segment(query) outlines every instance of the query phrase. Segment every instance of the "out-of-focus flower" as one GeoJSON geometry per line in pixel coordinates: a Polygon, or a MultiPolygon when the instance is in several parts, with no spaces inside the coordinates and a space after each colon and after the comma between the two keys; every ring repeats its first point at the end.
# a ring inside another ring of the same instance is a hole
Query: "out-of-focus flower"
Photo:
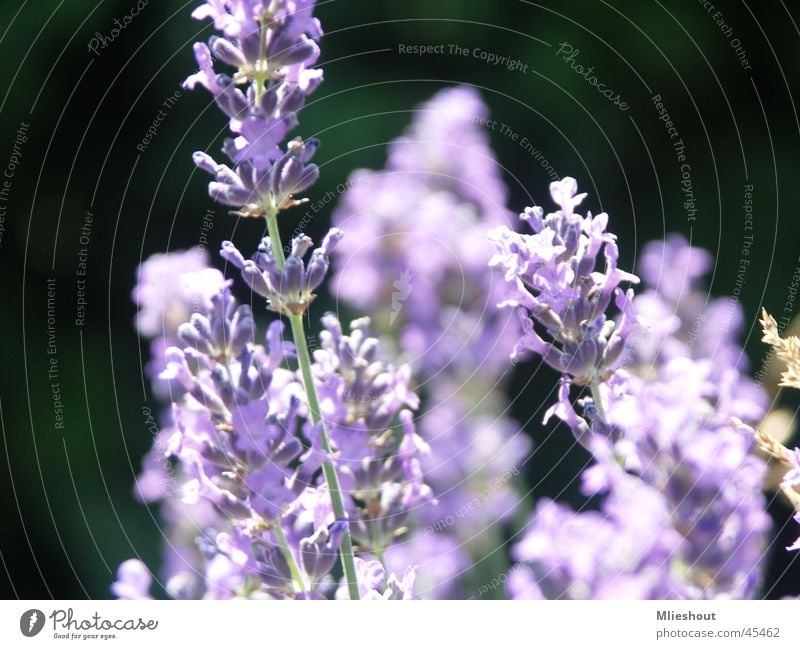
{"type": "Polygon", "coordinates": [[[225,282],[222,273],[210,267],[207,254],[200,247],[183,251],[154,254],[139,266],[136,285],[133,292],[134,303],[139,307],[135,322],[139,331],[147,339],[174,339],[178,326],[187,321],[193,312],[206,310],[211,298],[225,282]]]}
{"type": "MultiPolygon", "coordinates": [[[[407,568],[400,578],[394,573],[387,574],[382,564],[376,560],[365,559],[356,557],[356,567],[359,577],[359,588],[361,600],[408,600],[419,599],[416,594],[415,589],[416,572],[413,567],[407,568]]],[[[337,599],[349,599],[346,588],[341,587],[337,594],[337,599]]]]}
{"type": "Polygon", "coordinates": [[[501,543],[501,525],[511,517],[517,498],[513,484],[531,447],[518,424],[506,416],[507,404],[501,388],[507,368],[504,360],[520,335],[516,317],[493,307],[502,298],[503,278],[485,268],[494,251],[486,236],[492,228],[511,222],[506,206],[507,192],[484,130],[477,125],[488,111],[474,88],[460,86],[444,89],[420,106],[414,120],[404,134],[389,145],[387,168],[380,171],[355,171],[333,215],[335,225],[349,231],[335,251],[336,271],[333,281],[336,296],[370,315],[376,329],[397,338],[415,368],[430,406],[417,424],[431,451],[421,457],[421,469],[436,498],[414,513],[411,519],[421,530],[386,551],[386,562],[398,571],[404,563],[417,566],[418,593],[425,598],[466,596],[463,585],[472,561],[478,562],[501,543]]]}
{"type": "Polygon", "coordinates": [[[664,501],[656,491],[634,478],[625,478],[624,486],[607,499],[601,512],[591,511],[576,513],[557,503],[546,499],[539,503],[533,515],[530,528],[520,542],[514,546],[512,553],[514,559],[527,565],[531,570],[523,580],[519,575],[509,582],[511,595],[520,598],[575,599],[649,599],[669,597],[673,584],[670,556],[681,547],[681,537],[671,526],[664,501]]]}
{"type": "Polygon", "coordinates": [[[119,599],[135,600],[138,599],[151,599],[150,594],[150,590],[152,582],[152,576],[144,563],[136,559],[129,559],[120,564],[117,571],[117,581],[112,584],[111,589],[112,593],[119,599]]]}

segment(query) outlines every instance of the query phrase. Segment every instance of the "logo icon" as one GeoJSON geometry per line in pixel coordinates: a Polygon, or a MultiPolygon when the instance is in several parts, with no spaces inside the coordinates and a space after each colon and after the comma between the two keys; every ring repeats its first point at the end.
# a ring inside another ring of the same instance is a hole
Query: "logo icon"
{"type": "Polygon", "coordinates": [[[24,612],[20,619],[20,629],[23,635],[27,637],[32,637],[37,635],[42,629],[45,623],[45,615],[41,610],[35,609],[31,609],[24,612]]]}

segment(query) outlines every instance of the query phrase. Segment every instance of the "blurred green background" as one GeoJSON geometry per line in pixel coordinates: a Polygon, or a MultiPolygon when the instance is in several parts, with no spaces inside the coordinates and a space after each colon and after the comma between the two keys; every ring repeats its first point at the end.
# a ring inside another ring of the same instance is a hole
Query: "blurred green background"
{"type": "MultiPolygon", "coordinates": [[[[15,164],[0,203],[0,254],[5,270],[0,287],[5,368],[0,377],[3,444],[0,448],[0,501],[4,518],[0,540],[0,597],[107,597],[117,563],[135,554],[157,566],[160,535],[156,510],[135,502],[130,487],[151,439],[142,407],[157,407],[145,388],[140,364],[146,352],[135,335],[130,295],[138,262],[153,253],[197,245],[207,209],[215,210],[207,245],[213,254],[221,240],[252,241],[261,235],[260,223],[237,222],[206,196],[207,178],[194,170],[190,156],[196,149],[219,150],[224,121],[203,92],[180,94],[144,151],[136,150],[165,103],[195,66],[190,43],[209,36],[209,25],[189,19],[194,3],[150,0],[111,41],[112,31],[136,5],[136,0],[39,0],[0,6],[0,115],[0,168],[15,164]],[[56,279],[52,311],[64,427],[55,426],[48,349],[48,279],[56,279]],[[88,247],[85,323],[77,327],[77,252],[88,247]],[[88,245],[80,239],[88,210],[94,217],[88,245]],[[87,47],[97,33],[109,40],[95,55],[87,47]]],[[[795,99],[800,82],[796,59],[800,10],[794,2],[718,2],[712,11],[701,2],[458,0],[388,2],[331,0],[317,4],[325,32],[321,62],[326,80],[302,114],[298,135],[321,137],[322,178],[308,194],[312,200],[333,189],[358,167],[382,168],[386,143],[402,131],[416,106],[445,84],[466,83],[478,87],[494,118],[519,134],[517,141],[496,129],[489,133],[511,193],[509,207],[516,212],[535,201],[547,204],[548,173],[518,142],[525,136],[561,175],[574,175],[590,197],[584,205],[609,212],[626,268],[632,267],[644,242],[678,230],[715,254],[711,293],[729,295],[735,287],[745,233],[755,237],[740,299],[747,313],[743,342],[756,370],[764,354],[755,317],[762,304],[780,316],[800,251],[796,187],[800,126],[795,99]],[[685,144],[695,201],[694,222],[684,206],[680,165],[651,97],[660,95],[685,144]],[[629,105],[624,112],[603,97],[557,53],[562,42],[579,51],[571,60],[588,67],[629,105]],[[528,69],[512,71],[473,57],[474,48],[519,60],[528,69]],[[754,185],[754,232],[744,232],[743,194],[746,184],[754,185]],[[402,55],[399,45],[444,45],[445,54],[402,55]],[[450,44],[469,49],[467,57],[451,53],[450,44]]],[[[536,472],[573,446],[566,431],[540,446],[529,473],[536,494],[580,499],[574,478],[586,458],[571,452],[563,470],[540,481],[536,472]]],[[[800,592],[800,572],[782,548],[797,536],[784,504],[772,502],[778,537],[770,556],[765,597],[800,592]]],[[[544,375],[515,400],[516,415],[535,439],[544,440],[538,394],[554,377],[544,375]]],[[[315,237],[328,225],[330,208],[308,226],[315,237]]],[[[518,385],[528,379],[520,366],[518,385]]],[[[798,402],[782,395],[793,410],[798,402]]]]}

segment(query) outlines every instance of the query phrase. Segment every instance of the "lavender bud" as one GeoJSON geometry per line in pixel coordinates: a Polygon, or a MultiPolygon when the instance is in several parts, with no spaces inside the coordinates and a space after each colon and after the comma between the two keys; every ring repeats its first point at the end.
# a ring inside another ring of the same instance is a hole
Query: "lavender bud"
{"type": "Polygon", "coordinates": [[[242,51],[227,39],[214,36],[213,35],[209,41],[210,48],[214,56],[228,65],[239,67],[243,67],[246,63],[244,55],[242,51]]]}
{"type": "Polygon", "coordinates": [[[304,268],[302,260],[293,256],[286,258],[281,285],[278,288],[281,294],[290,297],[300,293],[303,284],[304,268]]]}
{"type": "Polygon", "coordinates": [[[206,354],[211,354],[212,350],[208,340],[190,323],[185,323],[178,328],[178,337],[186,344],[206,354]]]}
{"type": "Polygon", "coordinates": [[[259,564],[261,579],[268,585],[275,588],[288,589],[293,580],[289,567],[279,548],[274,546],[270,546],[263,550],[259,564]]]}
{"type": "Polygon", "coordinates": [[[250,199],[250,193],[243,188],[224,184],[217,182],[211,182],[209,185],[209,196],[217,202],[228,205],[238,207],[242,206],[248,203],[250,199]]]}
{"type": "Polygon", "coordinates": [[[197,167],[213,175],[216,175],[217,164],[212,157],[205,153],[200,151],[193,153],[193,161],[197,167]]]}
{"type": "Polygon", "coordinates": [[[250,307],[246,305],[242,305],[236,311],[234,316],[231,321],[231,329],[230,338],[228,346],[232,353],[237,353],[255,338],[255,328],[250,307]]]}
{"type": "Polygon", "coordinates": [[[267,118],[271,117],[275,113],[278,103],[278,96],[276,90],[271,89],[264,92],[261,97],[259,106],[263,116],[267,118]]]}

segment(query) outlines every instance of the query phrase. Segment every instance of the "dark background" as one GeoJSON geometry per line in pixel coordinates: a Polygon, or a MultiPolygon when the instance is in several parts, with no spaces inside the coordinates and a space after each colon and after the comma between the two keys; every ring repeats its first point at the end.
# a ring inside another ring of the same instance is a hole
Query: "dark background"
{"type": "MultiPolygon", "coordinates": [[[[208,247],[213,253],[222,239],[251,242],[261,234],[260,223],[237,222],[207,198],[205,175],[195,171],[189,155],[197,148],[217,152],[225,123],[204,92],[182,93],[143,154],[135,149],[165,101],[195,67],[190,43],[210,35],[209,25],[189,19],[194,2],[153,0],[96,56],[86,48],[96,31],[107,37],[137,0],[37,2],[4,2],[0,8],[0,174],[8,162],[20,123],[29,123],[20,163],[15,169],[0,240],[3,361],[0,376],[0,503],[2,507],[0,597],[106,597],[117,563],[135,554],[158,565],[157,511],[136,503],[130,489],[151,438],[141,408],[156,406],[144,390],[130,294],[138,261],[155,252],[196,246],[207,208],[216,210],[208,247]],[[47,278],[56,279],[56,341],[66,426],[56,430],[47,371],[47,278]],[[88,262],[86,324],[77,328],[75,272],[84,215],[94,213],[88,262]]],[[[797,106],[800,7],[794,2],[719,1],[711,14],[695,0],[546,2],[454,0],[389,2],[328,0],[317,5],[325,32],[321,62],[326,80],[303,111],[297,135],[321,137],[322,178],[308,194],[312,201],[345,180],[356,167],[382,168],[386,143],[404,129],[415,106],[444,85],[462,82],[479,88],[494,117],[535,144],[561,176],[574,175],[590,197],[584,205],[611,213],[611,230],[618,233],[624,268],[631,268],[644,242],[678,230],[714,252],[716,262],[710,292],[729,295],[735,287],[744,232],[743,185],[754,184],[754,247],[740,298],[747,315],[742,339],[756,369],[764,354],[755,317],[761,305],[781,316],[792,273],[798,263],[797,182],[800,135],[797,106]],[[660,94],[685,143],[697,206],[696,222],[690,224],[683,206],[679,166],[650,97],[660,94]],[[491,66],[471,56],[398,54],[398,44],[442,44],[481,49],[527,63],[527,73],[491,66]],[[631,105],[626,113],[613,106],[555,54],[561,41],[581,50],[575,58],[631,105]],[[744,70],[730,43],[738,37],[753,70],[744,70]],[[718,9],[734,32],[728,39],[712,17],[718,9]]],[[[543,376],[515,400],[516,414],[541,444],[529,477],[537,494],[579,498],[574,479],[585,458],[571,453],[559,471],[540,481],[535,473],[571,448],[569,434],[551,435],[540,426],[540,392],[551,388],[554,376],[543,376]]],[[[546,172],[516,142],[494,130],[491,140],[511,191],[510,206],[516,212],[535,201],[548,205],[546,172]]],[[[772,555],[765,597],[800,592],[800,572],[781,548],[797,536],[787,509],[777,501],[770,505],[782,534],[772,555]]],[[[329,210],[309,225],[311,236],[320,234],[328,224],[329,210]]],[[[522,365],[518,384],[528,380],[522,365]]]]}

